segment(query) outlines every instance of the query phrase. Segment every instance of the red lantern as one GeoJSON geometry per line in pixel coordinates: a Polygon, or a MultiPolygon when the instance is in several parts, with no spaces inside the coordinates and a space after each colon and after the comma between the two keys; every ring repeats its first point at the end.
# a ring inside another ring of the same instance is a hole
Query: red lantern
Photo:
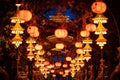
{"type": "Polygon", "coordinates": [[[27,22],[27,21],[31,20],[32,16],[32,13],[28,10],[19,10],[17,13],[17,17],[21,20],[23,20],[27,22]]]}
{"type": "Polygon", "coordinates": [[[96,27],[96,25],[91,23],[89,24],[87,24],[85,28],[86,28],[86,30],[91,32],[95,31],[96,27]]]}
{"type": "Polygon", "coordinates": [[[105,12],[107,8],[106,4],[105,3],[101,1],[96,1],[98,2],[94,2],[91,7],[92,11],[95,13],[96,13],[100,14],[105,12]]]}
{"type": "Polygon", "coordinates": [[[55,32],[55,36],[58,38],[63,38],[67,37],[68,33],[66,29],[56,29],[55,32]]]}
{"type": "Polygon", "coordinates": [[[85,30],[84,30],[80,32],[80,35],[83,37],[88,37],[90,35],[89,31],[85,30]]]}

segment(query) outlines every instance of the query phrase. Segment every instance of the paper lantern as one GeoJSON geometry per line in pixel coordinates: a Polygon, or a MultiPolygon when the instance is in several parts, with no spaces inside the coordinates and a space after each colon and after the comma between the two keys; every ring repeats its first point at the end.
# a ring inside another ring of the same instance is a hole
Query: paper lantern
{"type": "Polygon", "coordinates": [[[97,1],[93,3],[91,7],[92,11],[95,13],[96,13],[100,14],[105,12],[107,8],[106,4],[104,2],[100,1],[97,1]]]}
{"type": "Polygon", "coordinates": [[[82,42],[76,42],[75,45],[76,48],[81,48],[82,46],[82,42]]]}
{"type": "Polygon", "coordinates": [[[42,50],[43,46],[39,44],[36,44],[35,47],[36,50],[42,50]]]}
{"type": "Polygon", "coordinates": [[[29,34],[32,34],[36,32],[37,30],[38,32],[38,27],[36,26],[28,26],[27,31],[29,34]]]}
{"type": "Polygon", "coordinates": [[[58,43],[54,46],[58,49],[63,49],[64,48],[64,44],[62,43],[58,43]]]}
{"type": "Polygon", "coordinates": [[[87,29],[85,30],[92,32],[96,30],[96,25],[91,23],[89,24],[87,24],[85,28],[87,29]]]}
{"type": "Polygon", "coordinates": [[[57,62],[56,61],[55,66],[59,67],[63,64],[61,62],[57,62]]]}
{"type": "Polygon", "coordinates": [[[55,36],[58,38],[63,38],[67,37],[68,33],[66,29],[56,29],[55,32],[55,36]]]}
{"type": "Polygon", "coordinates": [[[44,65],[49,65],[51,63],[48,61],[44,61],[44,65]]]}
{"type": "Polygon", "coordinates": [[[66,59],[66,61],[71,61],[73,59],[69,56],[67,56],[66,59]]]}
{"type": "Polygon", "coordinates": [[[83,37],[89,37],[90,33],[88,32],[90,31],[84,30],[80,32],[80,35],[83,37]]]}
{"type": "Polygon", "coordinates": [[[26,21],[24,22],[30,21],[32,17],[32,13],[28,10],[19,10],[17,13],[17,17],[21,20],[26,21]]]}

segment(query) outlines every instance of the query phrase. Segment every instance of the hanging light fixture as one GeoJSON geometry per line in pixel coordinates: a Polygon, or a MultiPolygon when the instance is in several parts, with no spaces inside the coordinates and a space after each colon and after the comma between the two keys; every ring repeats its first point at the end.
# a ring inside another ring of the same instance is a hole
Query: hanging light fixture
{"type": "Polygon", "coordinates": [[[28,55],[27,53],[27,57],[31,62],[34,57],[34,55],[32,51],[29,51],[28,55]]]}
{"type": "Polygon", "coordinates": [[[91,60],[91,54],[87,51],[84,56],[87,62],[89,61],[90,58],[91,60]]]}
{"type": "Polygon", "coordinates": [[[23,29],[18,21],[17,21],[14,27],[12,29],[11,27],[12,33],[13,34],[17,34],[15,33],[23,34],[24,29],[23,29]]]}
{"type": "Polygon", "coordinates": [[[97,43],[95,44],[98,44],[101,48],[102,49],[104,45],[105,45],[107,40],[103,37],[103,34],[99,34],[99,36],[96,40],[97,43]]]}
{"type": "Polygon", "coordinates": [[[99,33],[103,34],[107,34],[107,29],[103,26],[101,22],[98,22],[98,26],[95,31],[95,34],[101,34],[99,33]]]}
{"type": "Polygon", "coordinates": [[[12,44],[15,44],[16,47],[19,47],[20,45],[20,43],[21,45],[23,40],[17,32],[15,36],[12,40],[12,44]]]}

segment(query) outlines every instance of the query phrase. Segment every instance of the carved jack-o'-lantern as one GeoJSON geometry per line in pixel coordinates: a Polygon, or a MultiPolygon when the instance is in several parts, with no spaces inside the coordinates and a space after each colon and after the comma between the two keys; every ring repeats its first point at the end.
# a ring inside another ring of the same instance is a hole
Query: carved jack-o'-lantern
{"type": "Polygon", "coordinates": [[[32,13],[28,10],[20,10],[17,12],[17,16],[20,20],[24,20],[26,23],[26,21],[30,21],[32,17],[32,13]]]}
{"type": "Polygon", "coordinates": [[[58,38],[65,38],[68,34],[67,30],[65,29],[56,29],[55,32],[55,36],[58,38]]]}
{"type": "Polygon", "coordinates": [[[100,1],[97,1],[93,3],[91,7],[92,11],[95,13],[96,13],[100,14],[105,12],[107,8],[106,4],[104,2],[100,1]]]}

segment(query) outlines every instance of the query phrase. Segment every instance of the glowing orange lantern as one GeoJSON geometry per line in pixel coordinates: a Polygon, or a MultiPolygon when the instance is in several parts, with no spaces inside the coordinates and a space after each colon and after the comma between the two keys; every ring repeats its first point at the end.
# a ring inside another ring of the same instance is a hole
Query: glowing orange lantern
{"type": "Polygon", "coordinates": [[[64,48],[64,44],[62,43],[58,43],[54,46],[58,49],[63,49],[64,48]]]}
{"type": "Polygon", "coordinates": [[[28,26],[27,31],[29,34],[32,34],[36,32],[37,30],[38,32],[38,27],[36,26],[28,26]]]}
{"type": "Polygon", "coordinates": [[[66,61],[71,61],[73,59],[69,56],[67,56],[66,59],[66,61]]]}
{"type": "Polygon", "coordinates": [[[67,37],[68,33],[66,29],[56,29],[55,32],[55,36],[58,38],[63,38],[67,37]]]}
{"type": "Polygon", "coordinates": [[[76,48],[78,48],[82,47],[82,42],[76,42],[75,45],[76,48]]]}
{"type": "Polygon", "coordinates": [[[17,17],[21,20],[26,21],[26,22],[31,20],[32,16],[32,13],[28,10],[19,10],[17,13],[17,17]]]}
{"type": "Polygon", "coordinates": [[[51,63],[48,61],[44,61],[44,65],[49,65],[51,63]]]}
{"type": "Polygon", "coordinates": [[[57,62],[56,61],[55,66],[59,67],[63,64],[61,62],[57,62]]]}
{"type": "Polygon", "coordinates": [[[90,35],[89,31],[85,30],[84,30],[80,32],[80,35],[83,37],[88,37],[90,35]]]}
{"type": "Polygon", "coordinates": [[[106,4],[104,2],[100,1],[97,1],[93,3],[91,7],[92,11],[95,13],[96,13],[100,14],[105,12],[107,8],[106,4]]]}
{"type": "Polygon", "coordinates": [[[85,28],[87,29],[85,30],[92,32],[96,30],[96,25],[91,23],[89,24],[87,24],[85,28]]]}

